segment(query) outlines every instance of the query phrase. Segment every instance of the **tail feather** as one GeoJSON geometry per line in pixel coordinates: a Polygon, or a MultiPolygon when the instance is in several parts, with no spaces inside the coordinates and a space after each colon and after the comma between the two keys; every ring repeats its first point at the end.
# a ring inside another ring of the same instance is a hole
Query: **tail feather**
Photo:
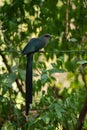
{"type": "Polygon", "coordinates": [[[32,69],[33,59],[33,55],[32,54],[28,54],[27,56],[27,60],[26,73],[26,114],[27,116],[30,108],[30,104],[32,103],[32,69]]]}

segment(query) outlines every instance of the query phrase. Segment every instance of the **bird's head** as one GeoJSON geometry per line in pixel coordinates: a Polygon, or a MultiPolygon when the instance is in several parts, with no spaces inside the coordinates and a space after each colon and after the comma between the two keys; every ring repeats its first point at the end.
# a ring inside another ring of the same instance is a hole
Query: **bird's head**
{"type": "Polygon", "coordinates": [[[45,34],[41,36],[38,38],[47,44],[52,36],[51,34],[45,34]]]}

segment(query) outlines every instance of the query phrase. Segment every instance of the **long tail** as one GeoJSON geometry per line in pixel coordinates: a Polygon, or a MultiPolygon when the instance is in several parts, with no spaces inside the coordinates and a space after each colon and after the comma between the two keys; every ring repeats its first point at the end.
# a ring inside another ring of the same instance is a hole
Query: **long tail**
{"type": "Polygon", "coordinates": [[[26,73],[26,114],[27,116],[30,108],[30,104],[32,103],[32,72],[33,58],[33,54],[28,54],[27,56],[27,60],[26,73]]]}

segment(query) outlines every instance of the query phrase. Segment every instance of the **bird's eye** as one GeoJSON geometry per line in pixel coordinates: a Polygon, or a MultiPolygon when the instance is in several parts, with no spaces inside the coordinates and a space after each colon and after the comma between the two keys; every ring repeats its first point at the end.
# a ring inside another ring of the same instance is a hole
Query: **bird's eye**
{"type": "Polygon", "coordinates": [[[45,37],[50,37],[50,35],[45,35],[45,37]]]}

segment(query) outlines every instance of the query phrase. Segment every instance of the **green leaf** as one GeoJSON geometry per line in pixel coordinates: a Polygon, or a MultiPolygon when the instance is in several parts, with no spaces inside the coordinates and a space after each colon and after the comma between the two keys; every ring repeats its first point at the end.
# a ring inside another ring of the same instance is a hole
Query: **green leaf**
{"type": "Polygon", "coordinates": [[[52,68],[54,69],[50,69],[47,71],[51,74],[56,73],[62,73],[67,72],[63,69],[58,69],[52,68]]]}
{"type": "Polygon", "coordinates": [[[50,119],[51,118],[47,115],[46,115],[42,117],[42,119],[47,125],[49,123],[50,119]]]}
{"type": "Polygon", "coordinates": [[[87,63],[87,61],[85,60],[80,60],[82,61],[79,61],[76,63],[82,65],[87,63]]]}
{"type": "Polygon", "coordinates": [[[34,78],[35,77],[38,77],[40,75],[36,73],[33,73],[34,78]]]}
{"type": "Polygon", "coordinates": [[[25,81],[25,78],[26,74],[25,70],[22,69],[18,69],[19,74],[22,80],[25,81]]]}
{"type": "Polygon", "coordinates": [[[57,104],[55,104],[55,111],[59,119],[63,118],[62,117],[62,111],[61,113],[62,108],[57,104]]]}
{"type": "Polygon", "coordinates": [[[5,125],[3,125],[1,130],[14,130],[14,127],[10,121],[8,121],[3,124],[5,125]]]}
{"type": "Polygon", "coordinates": [[[71,38],[70,41],[74,43],[78,41],[77,40],[76,38],[71,38]]]}
{"type": "Polygon", "coordinates": [[[41,78],[41,82],[42,84],[46,83],[48,79],[48,75],[46,74],[42,74],[41,78]]]}

